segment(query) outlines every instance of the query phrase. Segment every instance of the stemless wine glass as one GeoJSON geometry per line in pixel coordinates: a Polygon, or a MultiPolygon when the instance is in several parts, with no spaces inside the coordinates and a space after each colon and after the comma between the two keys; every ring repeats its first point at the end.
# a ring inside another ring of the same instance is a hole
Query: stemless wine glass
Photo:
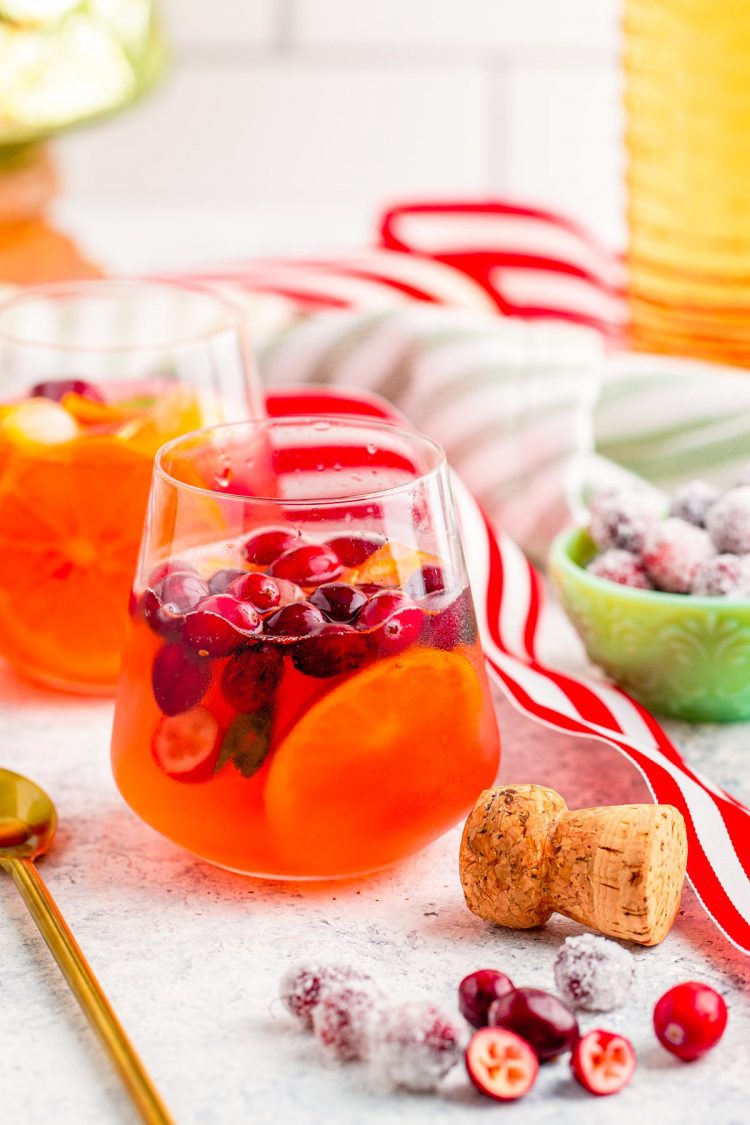
{"type": "Polygon", "coordinates": [[[259,410],[258,392],[249,368],[241,310],[206,289],[144,281],[88,281],[29,289],[0,306],[0,652],[21,671],[54,687],[87,692],[114,690],[127,614],[127,600],[137,558],[154,454],[165,441],[203,425],[243,418],[259,410]]]}
{"type": "Polygon", "coordinates": [[[209,861],[240,872],[275,878],[320,878],[352,875],[377,869],[425,846],[456,822],[497,774],[499,742],[442,449],[422,436],[361,418],[286,418],[205,429],[170,443],[158,454],[117,699],[112,748],[114,777],[123,797],[142,819],[178,844],[209,861]]]}

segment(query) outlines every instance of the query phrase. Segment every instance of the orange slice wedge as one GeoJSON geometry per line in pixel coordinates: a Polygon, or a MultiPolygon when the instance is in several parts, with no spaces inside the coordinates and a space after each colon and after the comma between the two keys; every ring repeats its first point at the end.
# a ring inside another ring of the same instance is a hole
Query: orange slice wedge
{"type": "Polygon", "coordinates": [[[280,744],[272,757],[265,797],[267,815],[278,849],[297,874],[334,874],[375,869],[419,848],[454,824],[494,777],[498,753],[497,734],[487,736],[483,721],[484,693],[477,671],[463,654],[415,647],[398,656],[382,660],[343,682],[311,707],[280,744]]]}
{"type": "Polygon", "coordinates": [[[74,392],[70,392],[62,396],[61,405],[76,421],[85,426],[118,426],[129,420],[141,415],[144,411],[144,407],[129,407],[112,403],[99,402],[88,397],[74,392]]]}
{"type": "Polygon", "coordinates": [[[439,564],[438,556],[415,550],[397,542],[385,543],[359,566],[346,569],[339,580],[353,585],[372,583],[384,586],[403,586],[423,566],[429,564],[439,564]]]}
{"type": "Polygon", "coordinates": [[[111,436],[86,437],[41,452],[38,446],[27,456],[19,449],[7,461],[0,486],[0,647],[13,663],[32,674],[56,682],[93,688],[111,685],[116,680],[129,589],[135,569],[151,473],[151,461],[128,448],[111,436]]]}

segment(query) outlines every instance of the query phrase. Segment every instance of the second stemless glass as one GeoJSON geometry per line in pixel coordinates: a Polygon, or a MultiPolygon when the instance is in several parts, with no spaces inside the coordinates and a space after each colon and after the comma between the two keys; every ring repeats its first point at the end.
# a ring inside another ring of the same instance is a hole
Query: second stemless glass
{"type": "Polygon", "coordinates": [[[147,823],[191,852],[234,871],[277,878],[321,878],[370,872],[417,850],[454,825],[495,776],[499,758],[498,737],[442,450],[424,437],[376,422],[340,418],[284,418],[201,431],[168,444],[158,455],[116,707],[112,752],[115,780],[126,801],[147,823]]]}
{"type": "Polygon", "coordinates": [[[26,674],[58,688],[89,692],[111,691],[116,685],[128,597],[138,553],[154,455],[163,442],[204,425],[248,417],[259,409],[259,397],[249,366],[241,311],[205,288],[143,281],[88,281],[29,289],[0,306],[0,653],[26,674]]]}

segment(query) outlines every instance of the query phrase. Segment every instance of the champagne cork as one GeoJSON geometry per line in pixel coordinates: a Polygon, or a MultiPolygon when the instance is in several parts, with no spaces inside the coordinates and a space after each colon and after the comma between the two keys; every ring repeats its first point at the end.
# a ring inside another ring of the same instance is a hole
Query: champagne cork
{"type": "Polygon", "coordinates": [[[649,946],[659,944],[668,934],[679,908],[687,858],[687,839],[684,821],[678,810],[668,805],[637,804],[569,810],[563,798],[553,790],[535,785],[517,785],[484,790],[466,822],[460,849],[460,875],[467,906],[481,918],[507,927],[522,929],[542,925],[555,911],[609,936],[649,946]]]}

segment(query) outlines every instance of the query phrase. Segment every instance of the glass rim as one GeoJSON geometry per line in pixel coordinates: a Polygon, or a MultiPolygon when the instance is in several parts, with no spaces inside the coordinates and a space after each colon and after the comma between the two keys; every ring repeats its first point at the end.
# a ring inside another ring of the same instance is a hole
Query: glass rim
{"type": "Polygon", "coordinates": [[[0,301],[0,343],[18,348],[45,349],[81,354],[152,353],[168,348],[181,348],[206,342],[231,331],[242,333],[245,317],[239,301],[220,293],[210,285],[198,282],[144,277],[110,277],[89,278],[52,282],[26,287],[0,301]],[[133,342],[114,344],[104,342],[95,344],[76,344],[48,338],[26,336],[3,328],[3,317],[7,311],[37,299],[61,298],[66,294],[96,298],[98,290],[105,294],[123,290],[141,290],[152,292],[180,293],[209,300],[226,314],[226,320],[212,329],[181,335],[166,336],[158,342],[148,343],[133,342]]]}
{"type": "Polygon", "coordinates": [[[418,431],[392,424],[387,421],[343,413],[283,415],[271,417],[256,417],[201,428],[173,439],[161,446],[154,459],[154,474],[171,486],[198,495],[238,503],[281,504],[296,508],[329,507],[347,502],[358,503],[380,499],[411,489],[441,474],[448,467],[445,449],[437,442],[418,431]],[[251,427],[259,431],[270,429],[277,425],[299,424],[307,426],[319,423],[333,424],[342,428],[346,425],[359,429],[391,434],[430,451],[436,456],[435,464],[423,472],[416,473],[409,481],[378,489],[321,497],[285,497],[240,493],[230,493],[189,484],[176,478],[164,465],[164,458],[181,443],[202,435],[208,436],[219,431],[237,430],[243,427],[251,427]]]}

